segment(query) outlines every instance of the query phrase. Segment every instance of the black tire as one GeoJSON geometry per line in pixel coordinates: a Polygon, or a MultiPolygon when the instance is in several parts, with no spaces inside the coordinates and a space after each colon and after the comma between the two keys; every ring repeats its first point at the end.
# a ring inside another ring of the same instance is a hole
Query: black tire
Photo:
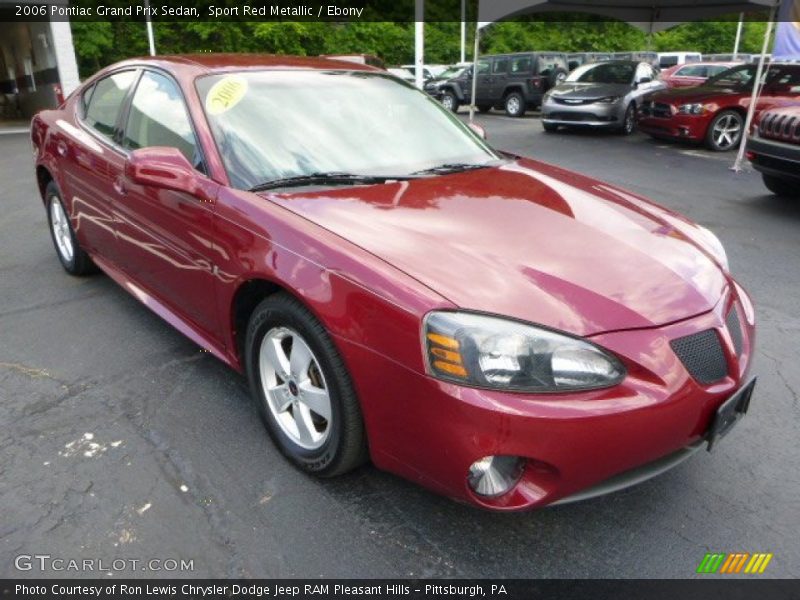
{"type": "Polygon", "coordinates": [[[800,182],[786,178],[775,177],[774,175],[762,174],[763,181],[766,187],[775,195],[790,198],[796,198],[800,197],[800,182]]]}
{"type": "Polygon", "coordinates": [[[67,215],[69,214],[62,200],[62,196],[55,182],[51,181],[46,187],[45,194],[45,202],[51,239],[54,245],[58,258],[66,272],[74,276],[82,276],[97,272],[96,267],[89,256],[79,245],[75,232],[67,215]],[[62,234],[68,236],[72,251],[72,256],[67,256],[60,246],[56,236],[56,229],[54,223],[53,207],[55,203],[59,206],[64,219],[64,223],[61,230],[62,234]]]}
{"type": "Polygon", "coordinates": [[[478,105],[477,108],[480,113],[487,113],[492,110],[492,105],[478,105]]]}
{"type": "Polygon", "coordinates": [[[556,132],[558,129],[558,125],[553,123],[548,123],[543,121],[542,126],[545,132],[550,133],[556,132]]]}
{"type": "Polygon", "coordinates": [[[717,114],[712,120],[707,130],[705,142],[707,147],[713,151],[718,152],[723,152],[730,151],[738,147],[741,141],[741,137],[744,130],[744,118],[738,111],[732,110],[724,110],[717,114]],[[738,126],[738,134],[734,136],[732,142],[725,142],[721,143],[717,136],[717,127],[722,125],[725,119],[730,119],[731,123],[736,123],[738,126]]]}
{"type": "Polygon", "coordinates": [[[441,101],[442,105],[449,110],[453,112],[457,112],[460,105],[459,101],[455,94],[451,91],[445,91],[442,96],[441,101]]]}
{"type": "Polygon", "coordinates": [[[504,107],[506,114],[510,117],[518,118],[524,116],[526,110],[526,106],[524,98],[520,92],[512,91],[505,96],[504,101],[504,107]]]}
{"type": "Polygon", "coordinates": [[[625,136],[632,135],[636,129],[636,107],[634,103],[630,103],[627,108],[623,118],[623,122],[619,130],[618,130],[620,134],[625,136]]]}
{"type": "Polygon", "coordinates": [[[343,362],[330,337],[320,322],[295,298],[285,293],[278,293],[265,299],[256,307],[248,323],[245,346],[245,367],[253,399],[270,436],[281,452],[299,469],[320,477],[330,477],[342,474],[355,468],[367,461],[368,456],[366,436],[358,400],[351,380],[343,362]],[[259,354],[264,336],[275,327],[286,327],[298,333],[309,348],[317,361],[330,398],[331,407],[330,431],[322,446],[312,450],[304,448],[293,441],[282,429],[268,406],[259,368],[259,354]]]}

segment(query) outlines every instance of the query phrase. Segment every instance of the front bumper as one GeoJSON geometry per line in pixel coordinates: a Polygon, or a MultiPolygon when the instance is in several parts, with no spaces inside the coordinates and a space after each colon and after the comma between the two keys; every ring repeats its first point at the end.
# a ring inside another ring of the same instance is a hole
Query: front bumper
{"type": "Polygon", "coordinates": [[[675,114],[669,117],[659,117],[647,115],[640,112],[638,120],[638,126],[640,130],[653,136],[698,142],[704,141],[710,120],[706,115],[693,115],[675,114]]]}
{"type": "Polygon", "coordinates": [[[748,139],[747,144],[748,157],[755,169],[766,174],[794,180],[800,182],[800,145],[784,143],[780,141],[760,138],[757,134],[748,139]]]}
{"type": "Polygon", "coordinates": [[[549,124],[575,126],[600,127],[621,127],[624,117],[625,108],[620,102],[610,103],[589,102],[575,105],[558,102],[550,97],[542,107],[542,121],[549,124]]]}
{"type": "MultiPolygon", "coordinates": [[[[623,331],[596,335],[591,340],[619,355],[629,371],[624,382],[610,389],[558,395],[527,395],[462,387],[424,376],[360,346],[338,340],[361,399],[373,461],[378,466],[454,498],[494,510],[522,510],[581,498],[580,493],[618,476],[660,461],[669,466],[701,445],[717,408],[745,382],[753,353],[754,319],[751,301],[735,284],[712,311],[677,323],[651,329],[623,331]],[[725,352],[729,374],[711,385],[697,384],[672,350],[668,341],[709,329],[716,330],[725,352]],[[497,498],[483,498],[473,493],[466,480],[470,464],[487,455],[524,456],[528,461],[522,478],[510,492],[497,498]],[[738,355],[725,319],[734,305],[741,320],[742,338],[738,355]]],[[[628,478],[631,485],[643,478],[628,478]]],[[[606,486],[605,492],[619,488],[606,486]]]]}

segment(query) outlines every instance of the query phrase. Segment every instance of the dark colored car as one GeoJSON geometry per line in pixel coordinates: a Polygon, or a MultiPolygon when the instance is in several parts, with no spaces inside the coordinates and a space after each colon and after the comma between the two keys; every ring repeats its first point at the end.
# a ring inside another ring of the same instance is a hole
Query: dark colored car
{"type": "MultiPolygon", "coordinates": [[[[738,147],[742,137],[747,110],[750,104],[757,66],[752,63],[731,68],[711,78],[703,85],[697,87],[674,89],[654,94],[642,105],[638,124],[640,129],[656,138],[703,142],[713,151],[728,151],[738,147]]],[[[771,63],[762,76],[763,86],[757,102],[756,113],[777,104],[784,104],[800,97],[800,63],[771,63]]]]}
{"type": "MultiPolygon", "coordinates": [[[[528,109],[536,109],[541,105],[543,93],[567,78],[568,66],[565,54],[550,52],[529,52],[513,54],[493,55],[481,57],[478,62],[478,76],[476,92],[476,107],[482,112],[487,112],[493,108],[504,109],[507,115],[513,117],[522,117],[528,109]]],[[[471,103],[472,87],[472,69],[468,69],[454,78],[439,84],[435,94],[447,109],[457,111],[460,106],[471,103]]]]}
{"type": "Polygon", "coordinates": [[[763,111],[756,122],[752,133],[747,142],[747,156],[755,169],[762,173],[764,183],[768,189],[777,195],[795,198],[800,197],[800,104],[774,108],[763,111]]]}
{"type": "MultiPolygon", "coordinates": [[[[748,374],[754,349],[754,311],[749,297],[729,274],[725,252],[713,233],[634,194],[556,167],[498,152],[442,106],[409,84],[372,67],[319,59],[206,54],[136,59],[110,66],[86,81],[60,109],[40,112],[31,124],[37,179],[58,258],[68,274],[83,275],[97,266],[157,314],[230,367],[246,375],[256,407],[278,449],[300,469],[319,476],[339,475],[371,458],[375,465],[458,499],[496,510],[524,509],[609,492],[657,475],[728,432],[746,410],[753,387],[748,374]]],[[[220,422],[218,435],[237,435],[220,422]]]]}

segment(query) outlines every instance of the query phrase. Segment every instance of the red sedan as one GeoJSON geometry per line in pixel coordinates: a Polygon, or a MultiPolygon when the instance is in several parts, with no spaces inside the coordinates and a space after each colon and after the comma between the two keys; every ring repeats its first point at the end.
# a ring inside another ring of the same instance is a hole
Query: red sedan
{"type": "Polygon", "coordinates": [[[741,63],[735,62],[701,62],[699,63],[693,63],[677,65],[661,71],[660,80],[666,84],[668,88],[685,87],[692,87],[700,85],[704,83],[710,78],[715,76],[741,63]]]}
{"type": "Polygon", "coordinates": [[[746,411],[753,387],[748,372],[753,354],[754,314],[750,298],[730,276],[724,250],[712,232],[627,191],[549,165],[499,152],[425,94],[372,67],[327,60],[228,55],[135,59],[108,67],[84,83],[58,110],[43,111],[33,121],[36,173],[58,258],[68,273],[82,276],[97,266],[164,319],[248,379],[255,403],[276,446],[300,469],[323,477],[341,474],[371,458],[374,464],[455,498],[493,509],[523,509],[605,493],[656,475],[724,435],[746,411]]]}
{"type": "MultiPolygon", "coordinates": [[[[641,104],[638,123],[640,129],[658,139],[671,139],[705,143],[708,148],[715,151],[728,151],[738,147],[742,137],[747,110],[750,105],[757,65],[748,64],[731,68],[709,79],[703,86],[668,90],[654,94],[641,104]]],[[[762,76],[763,86],[758,98],[756,114],[768,107],[800,98],[800,63],[772,63],[762,76]]]]}

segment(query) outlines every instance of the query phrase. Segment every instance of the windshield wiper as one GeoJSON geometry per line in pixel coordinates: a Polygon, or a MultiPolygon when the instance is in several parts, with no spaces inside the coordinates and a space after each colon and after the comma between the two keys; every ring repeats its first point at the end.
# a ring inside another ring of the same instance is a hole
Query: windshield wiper
{"type": "Polygon", "coordinates": [[[462,163],[446,163],[441,165],[418,171],[412,173],[412,175],[441,174],[453,173],[479,169],[486,168],[493,166],[488,164],[462,163]]]}
{"type": "Polygon", "coordinates": [[[264,191],[279,188],[298,187],[316,185],[362,185],[377,184],[409,178],[405,176],[388,176],[364,175],[342,172],[319,172],[310,174],[276,179],[259,184],[249,189],[250,192],[264,191]]]}

